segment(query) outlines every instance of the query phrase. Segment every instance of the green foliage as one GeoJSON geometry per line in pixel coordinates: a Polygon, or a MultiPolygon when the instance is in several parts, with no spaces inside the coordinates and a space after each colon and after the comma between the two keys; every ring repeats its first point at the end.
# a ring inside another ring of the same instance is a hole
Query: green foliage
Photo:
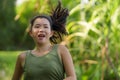
{"type": "Polygon", "coordinates": [[[15,0],[13,0],[9,2],[7,1],[9,0],[1,0],[0,3],[0,9],[1,7],[0,12],[0,34],[1,32],[0,37],[1,37],[0,42],[0,46],[1,44],[0,49],[4,49],[4,48],[8,49],[10,45],[13,45],[14,43],[14,41],[10,41],[10,39],[13,39],[14,35],[13,31],[14,31],[16,26],[14,21],[15,11],[14,9],[15,5],[14,4],[15,0]],[[8,46],[7,48],[5,47],[8,46]]]}
{"type": "MultiPolygon", "coordinates": [[[[73,56],[74,61],[75,65],[79,67],[81,70],[77,71],[78,77],[79,75],[78,80],[98,80],[102,79],[107,80],[114,80],[112,79],[118,80],[120,75],[119,74],[118,69],[120,66],[120,65],[118,65],[119,62],[118,57],[119,47],[118,46],[119,42],[118,36],[119,32],[120,32],[118,28],[119,28],[119,24],[120,20],[118,19],[120,15],[117,11],[119,11],[119,0],[118,0],[115,2],[114,2],[111,0],[102,1],[100,0],[92,0],[87,3],[83,4],[83,3],[79,3],[71,10],[70,15],[77,15],[75,14],[79,12],[80,16],[76,17],[78,19],[73,20],[72,18],[71,22],[68,22],[68,26],[67,27],[70,34],[66,39],[64,43],[68,45],[70,49],[73,56]],[[112,41],[114,40],[118,40],[118,41],[112,41]],[[116,44],[117,46],[117,47],[115,46],[116,44]],[[117,59],[117,64],[116,62],[117,59]],[[79,9],[78,7],[79,5],[79,9]]],[[[82,2],[82,0],[80,1],[82,2]]]]}

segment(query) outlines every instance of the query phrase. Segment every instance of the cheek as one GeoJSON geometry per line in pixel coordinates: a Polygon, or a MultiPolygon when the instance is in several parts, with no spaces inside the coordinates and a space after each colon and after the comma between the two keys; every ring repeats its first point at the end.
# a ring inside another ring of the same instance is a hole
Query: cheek
{"type": "Polygon", "coordinates": [[[30,36],[34,38],[37,34],[37,32],[33,30],[30,32],[30,36]]]}
{"type": "Polygon", "coordinates": [[[47,30],[47,36],[51,37],[52,35],[52,33],[50,29],[48,32],[47,30]]]}
{"type": "Polygon", "coordinates": [[[32,33],[34,34],[38,34],[36,33],[40,32],[36,29],[32,29],[32,33]]]}

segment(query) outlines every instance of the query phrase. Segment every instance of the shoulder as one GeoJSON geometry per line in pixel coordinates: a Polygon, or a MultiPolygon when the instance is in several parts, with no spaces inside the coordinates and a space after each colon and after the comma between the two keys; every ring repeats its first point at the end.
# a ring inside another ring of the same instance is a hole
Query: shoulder
{"type": "Polygon", "coordinates": [[[17,60],[22,64],[24,62],[26,55],[27,51],[23,51],[18,55],[18,59],[17,60]]]}
{"type": "Polygon", "coordinates": [[[64,45],[58,44],[58,49],[61,50],[68,50],[68,48],[64,45]]]}
{"type": "Polygon", "coordinates": [[[26,56],[27,51],[22,51],[24,52],[21,52],[18,56],[19,59],[24,59],[26,56]]]}
{"type": "Polygon", "coordinates": [[[58,51],[61,56],[67,54],[65,55],[69,54],[69,52],[68,48],[64,45],[58,44],[58,51]]]}

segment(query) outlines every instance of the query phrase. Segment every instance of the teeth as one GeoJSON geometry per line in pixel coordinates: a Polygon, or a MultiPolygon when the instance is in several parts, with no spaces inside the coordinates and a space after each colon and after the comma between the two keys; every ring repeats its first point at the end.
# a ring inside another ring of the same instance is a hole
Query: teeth
{"type": "Polygon", "coordinates": [[[39,35],[37,36],[39,37],[45,37],[45,35],[41,34],[39,35]]]}

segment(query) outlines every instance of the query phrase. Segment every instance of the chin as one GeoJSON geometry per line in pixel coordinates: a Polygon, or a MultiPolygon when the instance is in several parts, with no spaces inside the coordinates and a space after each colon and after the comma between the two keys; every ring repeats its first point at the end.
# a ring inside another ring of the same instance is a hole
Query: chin
{"type": "Polygon", "coordinates": [[[39,41],[36,43],[41,44],[43,44],[47,42],[45,41],[39,41]]]}

